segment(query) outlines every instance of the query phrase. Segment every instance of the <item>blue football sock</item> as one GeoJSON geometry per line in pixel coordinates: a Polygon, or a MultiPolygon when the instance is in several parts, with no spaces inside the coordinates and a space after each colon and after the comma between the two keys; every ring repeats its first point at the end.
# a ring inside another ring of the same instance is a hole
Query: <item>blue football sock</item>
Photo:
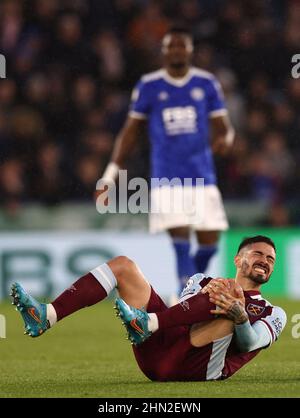
{"type": "Polygon", "coordinates": [[[212,256],[216,253],[217,249],[217,245],[213,244],[214,245],[201,245],[201,246],[196,253],[194,257],[194,261],[197,269],[197,272],[204,273],[212,256]]]}
{"type": "Polygon", "coordinates": [[[193,256],[190,255],[190,244],[189,240],[183,240],[177,239],[173,240],[173,244],[175,251],[176,255],[177,267],[177,273],[179,281],[180,292],[184,287],[188,278],[196,273],[196,268],[193,256]]]}

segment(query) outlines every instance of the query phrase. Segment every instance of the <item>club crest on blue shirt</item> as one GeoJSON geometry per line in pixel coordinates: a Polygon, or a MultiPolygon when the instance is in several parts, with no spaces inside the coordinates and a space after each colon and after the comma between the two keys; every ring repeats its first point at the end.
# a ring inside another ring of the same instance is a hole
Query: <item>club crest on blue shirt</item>
{"type": "Polygon", "coordinates": [[[190,93],[191,97],[195,100],[199,101],[203,99],[205,94],[203,90],[203,89],[196,87],[192,89],[190,93]]]}
{"type": "Polygon", "coordinates": [[[248,304],[246,309],[249,314],[253,316],[258,316],[262,314],[264,312],[265,308],[266,307],[264,307],[251,303],[249,304],[248,304]]]}
{"type": "Polygon", "coordinates": [[[161,101],[165,101],[169,98],[169,94],[165,91],[161,91],[158,96],[158,99],[161,101]]]}

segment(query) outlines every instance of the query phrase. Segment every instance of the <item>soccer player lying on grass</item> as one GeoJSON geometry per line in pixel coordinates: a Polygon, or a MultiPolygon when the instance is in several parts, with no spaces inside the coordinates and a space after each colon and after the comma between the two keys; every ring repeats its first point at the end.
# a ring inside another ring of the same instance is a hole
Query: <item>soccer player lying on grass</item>
{"type": "Polygon", "coordinates": [[[33,337],[39,336],[58,321],[80,309],[94,304],[104,299],[113,289],[117,288],[122,299],[118,298],[115,306],[123,320],[133,344],[133,350],[139,367],[149,379],[160,381],[198,381],[224,379],[229,377],[254,357],[263,348],[269,347],[279,336],[286,323],[286,316],[284,311],[263,299],[260,293],[260,287],[269,280],[274,267],[276,252],[274,243],[269,238],[262,236],[243,239],[234,260],[236,267],[236,279],[212,279],[200,274],[194,275],[188,282],[182,294],[179,305],[168,308],[144,277],[136,264],[125,256],[117,257],[99,266],[78,280],[49,305],[40,303],[27,294],[19,284],[14,284],[12,288],[13,303],[17,305],[25,323],[25,332],[33,337]]]}

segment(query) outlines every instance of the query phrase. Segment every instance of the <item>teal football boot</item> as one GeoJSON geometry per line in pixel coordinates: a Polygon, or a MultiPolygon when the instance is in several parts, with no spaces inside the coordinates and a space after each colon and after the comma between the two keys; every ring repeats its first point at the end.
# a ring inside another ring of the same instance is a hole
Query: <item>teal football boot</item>
{"type": "Polygon", "coordinates": [[[149,315],[145,310],[141,310],[130,306],[121,298],[117,298],[115,304],[115,308],[117,312],[117,316],[122,319],[122,324],[126,327],[128,334],[128,338],[132,344],[137,345],[142,343],[153,334],[148,329],[148,325],[149,315]]]}
{"type": "Polygon", "coordinates": [[[25,330],[24,334],[27,334],[32,337],[37,337],[44,333],[50,326],[49,322],[47,319],[47,309],[46,304],[38,302],[25,291],[20,284],[14,283],[11,288],[11,295],[13,299],[12,305],[16,305],[16,310],[19,311],[23,319],[25,326],[25,330]]]}

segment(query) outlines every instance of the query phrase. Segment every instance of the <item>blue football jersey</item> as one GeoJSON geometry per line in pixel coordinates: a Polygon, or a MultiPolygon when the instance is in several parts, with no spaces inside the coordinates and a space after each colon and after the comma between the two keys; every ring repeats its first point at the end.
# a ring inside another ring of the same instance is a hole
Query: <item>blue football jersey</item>
{"type": "Polygon", "coordinates": [[[210,143],[209,133],[210,117],[226,114],[223,94],[219,83],[211,73],[192,67],[183,79],[177,79],[170,77],[165,68],[143,76],[137,84],[132,94],[132,101],[129,116],[136,118],[147,119],[151,146],[151,172],[152,178],[192,178],[195,185],[196,178],[204,178],[205,185],[216,183],[215,168],[210,143]]]}

